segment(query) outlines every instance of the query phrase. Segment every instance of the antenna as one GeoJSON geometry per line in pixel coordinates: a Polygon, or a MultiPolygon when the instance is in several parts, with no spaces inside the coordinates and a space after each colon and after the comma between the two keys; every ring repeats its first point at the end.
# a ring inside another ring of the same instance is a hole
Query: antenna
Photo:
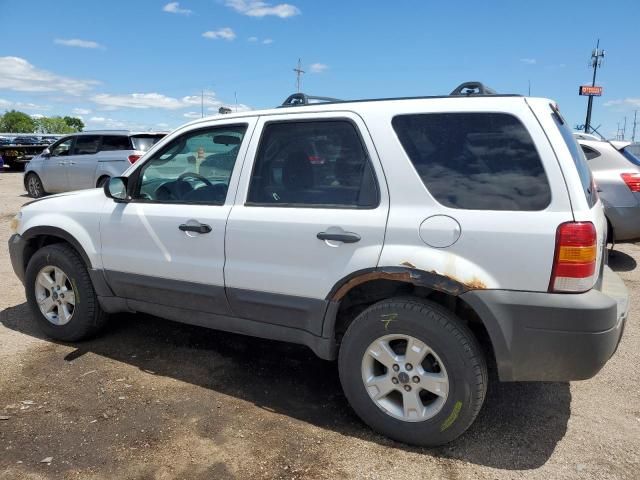
{"type": "Polygon", "coordinates": [[[637,116],[638,110],[635,110],[634,113],[634,118],[633,125],[632,136],[631,141],[635,143],[636,128],[637,122],[637,116]]]}
{"type": "Polygon", "coordinates": [[[293,71],[296,72],[296,77],[297,91],[299,94],[300,90],[301,80],[301,76],[305,73],[306,73],[302,68],[301,59],[299,58],[297,66],[297,68],[294,68],[293,71]]]}
{"type": "MultiPolygon", "coordinates": [[[[596,48],[592,52],[590,63],[590,65],[593,69],[593,73],[592,86],[595,86],[597,69],[602,66],[602,61],[605,55],[605,51],[603,49],[599,49],[599,40],[598,38],[596,48]]],[[[584,128],[585,133],[589,133],[592,109],[593,99],[593,95],[589,95],[588,100],[587,114],[584,128]]]]}

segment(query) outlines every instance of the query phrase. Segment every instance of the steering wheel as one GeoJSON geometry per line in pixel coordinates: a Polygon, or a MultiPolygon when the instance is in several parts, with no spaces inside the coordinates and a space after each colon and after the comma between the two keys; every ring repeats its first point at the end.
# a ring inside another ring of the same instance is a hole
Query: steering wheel
{"type": "Polygon", "coordinates": [[[195,172],[185,172],[178,177],[176,181],[183,181],[187,178],[193,178],[202,181],[206,185],[212,187],[213,185],[207,178],[195,172]]]}

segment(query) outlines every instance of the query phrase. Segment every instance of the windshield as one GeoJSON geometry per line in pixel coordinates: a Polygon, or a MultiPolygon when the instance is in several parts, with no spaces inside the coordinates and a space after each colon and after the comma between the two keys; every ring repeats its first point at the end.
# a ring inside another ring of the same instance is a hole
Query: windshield
{"type": "Polygon", "coordinates": [[[622,155],[635,165],[640,166],[640,155],[637,155],[633,153],[629,150],[629,146],[621,150],[622,155]]]}
{"type": "Polygon", "coordinates": [[[156,134],[152,135],[140,135],[132,136],[131,138],[133,145],[134,150],[137,150],[145,152],[152,146],[166,135],[164,134],[156,134]]]}

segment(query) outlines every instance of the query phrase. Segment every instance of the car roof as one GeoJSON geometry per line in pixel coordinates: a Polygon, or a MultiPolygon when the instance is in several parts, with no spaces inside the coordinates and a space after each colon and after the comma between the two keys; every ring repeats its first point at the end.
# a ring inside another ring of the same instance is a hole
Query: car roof
{"type": "Polygon", "coordinates": [[[399,97],[352,100],[342,100],[302,105],[289,106],[285,108],[279,107],[267,109],[251,110],[214,115],[195,120],[181,126],[186,127],[214,120],[239,119],[250,117],[277,115],[296,113],[318,113],[336,111],[359,111],[365,105],[377,105],[382,111],[387,106],[400,102],[432,101],[471,102],[478,100],[497,99],[508,102],[521,102],[526,98],[534,98],[515,94],[494,94],[488,95],[453,96],[449,95],[433,96],[399,97]]]}

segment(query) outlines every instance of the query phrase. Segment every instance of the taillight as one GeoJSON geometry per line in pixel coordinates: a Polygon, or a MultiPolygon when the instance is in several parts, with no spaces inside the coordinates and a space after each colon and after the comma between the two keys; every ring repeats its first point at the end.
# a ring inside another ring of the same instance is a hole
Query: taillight
{"type": "Polygon", "coordinates": [[[640,173],[624,173],[620,175],[629,189],[633,192],[640,192],[640,173]]]}
{"type": "Polygon", "coordinates": [[[136,162],[141,156],[142,155],[137,155],[133,154],[128,156],[128,161],[132,164],[136,162]]]}
{"type": "Polygon", "coordinates": [[[320,156],[316,155],[309,155],[308,158],[309,162],[314,165],[320,165],[324,164],[324,158],[320,156]]]}
{"type": "Polygon", "coordinates": [[[568,222],[560,225],[557,229],[555,255],[549,288],[550,292],[583,292],[593,288],[596,278],[597,238],[596,230],[592,222],[568,222]]]}

